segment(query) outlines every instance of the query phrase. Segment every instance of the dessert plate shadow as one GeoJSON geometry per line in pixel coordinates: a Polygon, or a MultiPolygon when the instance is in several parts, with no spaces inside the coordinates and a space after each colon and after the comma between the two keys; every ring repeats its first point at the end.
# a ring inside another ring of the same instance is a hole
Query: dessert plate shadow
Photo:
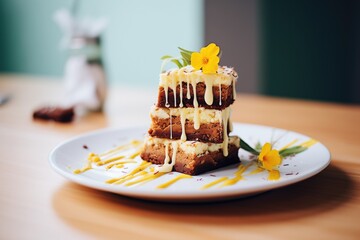
{"type": "MultiPolygon", "coordinates": [[[[212,201],[243,197],[282,187],[310,178],[324,169],[330,162],[330,153],[324,145],[318,142],[307,150],[295,156],[284,159],[279,169],[281,176],[279,180],[274,181],[268,180],[266,171],[255,174],[251,173],[257,166],[251,162],[252,156],[242,150],[238,151],[243,165],[252,164],[243,174],[243,179],[235,184],[228,186],[215,185],[206,189],[202,188],[207,184],[223,177],[233,178],[239,164],[233,165],[178,181],[164,189],[156,188],[161,184],[173,179],[180,174],[175,172],[169,173],[151,181],[130,186],[126,186],[122,184],[106,184],[106,180],[111,178],[125,175],[139,164],[129,164],[124,168],[107,170],[103,168],[97,168],[89,170],[81,174],[74,174],[73,171],[82,167],[86,164],[89,152],[101,153],[135,139],[142,140],[146,133],[147,127],[139,127],[116,129],[105,129],[82,135],[61,143],[50,152],[49,159],[50,165],[55,171],[69,180],[88,187],[136,198],[160,201],[187,202],[212,201]]],[[[258,142],[263,143],[277,140],[274,148],[278,149],[296,139],[300,142],[308,141],[310,137],[291,131],[258,125],[234,123],[232,135],[237,135],[253,146],[258,142]]],[[[141,162],[140,156],[135,161],[141,162]]]]}

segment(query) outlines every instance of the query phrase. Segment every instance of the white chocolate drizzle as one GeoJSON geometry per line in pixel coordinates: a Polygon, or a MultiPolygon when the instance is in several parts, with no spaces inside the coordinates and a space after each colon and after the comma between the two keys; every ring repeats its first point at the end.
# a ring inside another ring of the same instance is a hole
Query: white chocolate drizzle
{"type": "Polygon", "coordinates": [[[199,110],[197,98],[196,89],[197,83],[197,79],[192,77],[191,82],[193,89],[193,97],[194,115],[194,129],[198,130],[200,127],[200,121],[199,110]]]}
{"type": "Polygon", "coordinates": [[[189,87],[190,83],[190,79],[189,75],[186,75],[187,85],[187,99],[190,99],[191,98],[190,91],[190,85],[189,87]]]}
{"type": "Polygon", "coordinates": [[[207,105],[212,105],[213,103],[213,78],[209,76],[205,80],[205,94],[204,98],[207,105]]]}
{"type": "Polygon", "coordinates": [[[174,103],[174,107],[176,107],[177,103],[176,95],[177,89],[176,90],[177,86],[176,82],[177,84],[177,79],[178,75],[176,74],[174,78],[172,78],[172,82],[171,87],[173,91],[174,103]]]}
{"type": "Polygon", "coordinates": [[[182,130],[181,139],[181,141],[186,141],[187,138],[185,129],[186,117],[185,119],[184,109],[180,109],[180,118],[182,130]]]}
{"type": "Polygon", "coordinates": [[[180,102],[179,107],[182,108],[183,106],[183,93],[182,84],[180,81],[180,102]]]}
{"type": "Polygon", "coordinates": [[[164,85],[165,99],[165,106],[168,107],[170,106],[168,102],[168,85],[166,84],[164,85]]]}
{"type": "Polygon", "coordinates": [[[179,92],[180,90],[179,95],[180,100],[179,107],[182,108],[183,106],[183,93],[182,84],[182,80],[184,76],[184,69],[180,69],[178,73],[179,85],[179,92]]]}
{"type": "Polygon", "coordinates": [[[169,118],[170,124],[169,122],[170,128],[170,139],[174,138],[173,137],[172,121],[172,110],[170,107],[169,112],[169,118]]]}
{"type": "Polygon", "coordinates": [[[194,129],[198,130],[200,127],[200,119],[199,108],[194,108],[194,129]]]}
{"type": "Polygon", "coordinates": [[[223,133],[223,141],[222,146],[223,154],[224,156],[228,156],[228,141],[229,141],[228,137],[228,133],[227,128],[229,120],[230,112],[230,108],[227,108],[222,111],[222,115],[223,133]]]}
{"type": "Polygon", "coordinates": [[[157,167],[157,171],[162,172],[171,172],[176,161],[176,156],[178,147],[178,143],[177,142],[173,142],[169,143],[165,143],[165,157],[163,166],[157,167]],[[169,152],[169,144],[171,144],[172,151],[172,155],[170,159],[169,152]]]}

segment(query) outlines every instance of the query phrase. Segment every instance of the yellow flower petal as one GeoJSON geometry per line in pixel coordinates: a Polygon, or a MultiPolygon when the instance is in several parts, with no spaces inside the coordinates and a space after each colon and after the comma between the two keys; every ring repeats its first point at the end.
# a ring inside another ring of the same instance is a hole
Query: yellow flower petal
{"type": "Polygon", "coordinates": [[[191,66],[196,70],[200,70],[202,66],[203,62],[201,53],[195,52],[193,54],[192,52],[191,59],[191,66]]]}
{"type": "Polygon", "coordinates": [[[212,43],[209,44],[209,45],[204,48],[201,49],[200,53],[208,57],[217,56],[219,53],[220,49],[216,44],[212,43]]]}
{"type": "Polygon", "coordinates": [[[273,170],[273,164],[272,166],[269,162],[265,161],[263,162],[262,163],[262,167],[265,169],[271,171],[269,170],[273,170]]]}
{"type": "Polygon", "coordinates": [[[209,57],[207,64],[204,64],[203,67],[203,73],[207,74],[216,73],[218,69],[219,57],[215,56],[210,58],[209,57]]]}
{"type": "Polygon", "coordinates": [[[268,154],[271,150],[272,147],[270,143],[265,143],[263,146],[261,151],[258,157],[259,162],[260,161],[264,161],[264,156],[268,154]]]}
{"type": "Polygon", "coordinates": [[[280,155],[278,150],[272,149],[272,147],[270,143],[265,143],[267,144],[264,144],[260,153],[258,157],[258,163],[260,166],[261,167],[269,171],[276,170],[277,170],[282,161],[282,159],[280,155]]]}
{"type": "Polygon", "coordinates": [[[271,165],[276,166],[280,164],[281,162],[281,158],[278,151],[276,150],[271,150],[266,156],[267,160],[271,165]]]}

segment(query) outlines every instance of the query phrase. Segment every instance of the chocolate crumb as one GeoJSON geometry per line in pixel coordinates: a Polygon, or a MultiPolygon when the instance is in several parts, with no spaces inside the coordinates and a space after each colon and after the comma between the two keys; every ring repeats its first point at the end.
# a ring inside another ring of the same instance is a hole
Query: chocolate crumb
{"type": "Polygon", "coordinates": [[[88,149],[88,146],[87,145],[83,145],[84,150],[85,149],[88,149]]]}
{"type": "Polygon", "coordinates": [[[289,164],[285,164],[282,166],[289,166],[289,164]]]}
{"type": "Polygon", "coordinates": [[[217,176],[214,174],[210,174],[210,176],[215,177],[217,176]]]}

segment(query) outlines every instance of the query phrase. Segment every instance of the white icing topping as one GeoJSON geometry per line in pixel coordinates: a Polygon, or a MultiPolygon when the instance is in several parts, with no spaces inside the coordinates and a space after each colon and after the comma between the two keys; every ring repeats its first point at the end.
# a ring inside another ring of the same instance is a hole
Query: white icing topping
{"type": "MultiPolygon", "coordinates": [[[[155,118],[166,119],[170,117],[170,109],[171,109],[171,115],[174,116],[181,116],[182,113],[185,120],[186,119],[192,121],[194,120],[194,108],[160,108],[160,107],[153,106],[150,111],[150,116],[155,118]]],[[[202,107],[198,108],[199,113],[200,123],[210,123],[221,122],[222,120],[222,110],[210,109],[206,109],[202,107]]]]}
{"type": "MultiPolygon", "coordinates": [[[[199,81],[203,81],[205,80],[198,77],[203,76],[204,76],[203,72],[201,70],[195,71],[194,70],[191,66],[186,66],[186,67],[179,69],[173,69],[164,73],[160,74],[160,81],[159,85],[162,86],[170,85],[173,80],[171,79],[176,78],[176,85],[180,85],[180,82],[184,82],[188,84],[189,86],[189,77],[193,77],[199,81]],[[182,72],[183,73],[179,75],[178,72],[182,72]],[[175,76],[179,76],[179,77],[175,77],[175,76]]],[[[221,84],[229,86],[233,83],[235,86],[235,82],[238,76],[234,69],[229,67],[221,66],[223,67],[219,67],[217,73],[213,74],[214,78],[213,84],[217,84],[221,83],[221,84]]],[[[187,94],[187,98],[189,99],[191,94],[187,94]]]]}
{"type": "MultiPolygon", "coordinates": [[[[194,141],[186,141],[184,142],[180,140],[174,140],[151,137],[148,137],[146,141],[145,140],[145,145],[153,145],[158,146],[165,145],[165,151],[169,152],[169,149],[166,150],[166,146],[167,144],[171,144],[170,146],[172,147],[177,144],[178,149],[185,152],[187,154],[193,154],[200,155],[204,154],[208,152],[214,152],[224,148],[222,143],[206,143],[194,141]]],[[[228,139],[228,144],[235,145],[236,147],[240,147],[240,141],[239,137],[235,136],[230,136],[228,139]]]]}

